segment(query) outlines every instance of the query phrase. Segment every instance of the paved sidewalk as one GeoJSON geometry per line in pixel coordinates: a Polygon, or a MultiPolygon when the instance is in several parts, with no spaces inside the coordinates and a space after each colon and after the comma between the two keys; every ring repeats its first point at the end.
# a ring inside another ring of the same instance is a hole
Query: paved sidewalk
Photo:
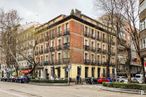
{"type": "Polygon", "coordinates": [[[125,93],[133,94],[146,95],[146,91],[134,89],[127,89],[117,88],[105,87],[101,85],[100,86],[96,86],[99,88],[103,90],[114,92],[118,92],[125,93]]]}

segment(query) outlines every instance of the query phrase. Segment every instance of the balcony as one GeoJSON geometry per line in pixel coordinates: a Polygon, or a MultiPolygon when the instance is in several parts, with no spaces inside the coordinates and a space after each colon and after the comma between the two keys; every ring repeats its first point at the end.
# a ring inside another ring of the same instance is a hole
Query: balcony
{"type": "Polygon", "coordinates": [[[70,45],[70,43],[68,42],[66,43],[64,43],[63,46],[64,49],[69,49],[70,45]]]}
{"type": "Polygon", "coordinates": [[[59,37],[63,35],[61,34],[63,33],[59,32],[57,33],[57,37],[59,37]]]}
{"type": "Polygon", "coordinates": [[[108,40],[106,39],[102,39],[103,42],[108,43],[108,40]]]}
{"type": "Polygon", "coordinates": [[[90,50],[94,52],[96,52],[96,48],[95,47],[91,47],[90,50]]]}
{"type": "Polygon", "coordinates": [[[65,64],[69,64],[70,62],[70,58],[63,58],[63,63],[65,64]]]}
{"type": "Polygon", "coordinates": [[[101,62],[97,61],[96,60],[96,64],[100,66],[101,64],[101,62]]]}
{"type": "Polygon", "coordinates": [[[115,45],[115,42],[113,41],[110,43],[113,45],[115,45]]]}
{"type": "Polygon", "coordinates": [[[45,36],[45,41],[48,41],[49,39],[49,37],[47,36],[45,36]]]}
{"type": "Polygon", "coordinates": [[[101,41],[101,38],[99,37],[95,38],[99,41],[101,41]]]}
{"type": "Polygon", "coordinates": [[[87,52],[88,51],[90,50],[89,46],[85,45],[84,44],[84,48],[87,52]]]}
{"type": "Polygon", "coordinates": [[[96,39],[96,36],[95,35],[91,35],[91,36],[92,39],[96,39]]]}
{"type": "Polygon", "coordinates": [[[60,59],[59,58],[56,62],[56,64],[60,65],[61,63],[62,65],[62,60],[60,59]]]}
{"type": "Polygon", "coordinates": [[[39,43],[42,43],[44,40],[42,37],[39,41],[39,43]]]}
{"type": "Polygon", "coordinates": [[[110,63],[110,66],[115,66],[115,63],[110,63]]]}
{"type": "Polygon", "coordinates": [[[39,55],[40,54],[36,51],[35,50],[35,55],[39,55]]]}
{"type": "Polygon", "coordinates": [[[102,62],[102,64],[100,64],[106,66],[107,64],[107,62],[102,62]]]}
{"type": "Polygon", "coordinates": [[[115,52],[111,52],[111,53],[114,57],[115,53],[115,52]]]}
{"type": "Polygon", "coordinates": [[[97,53],[101,53],[102,52],[101,48],[97,48],[97,53]]]}
{"type": "Polygon", "coordinates": [[[43,64],[44,65],[49,65],[49,62],[48,61],[44,61],[43,64]]]}
{"type": "Polygon", "coordinates": [[[48,53],[49,51],[47,47],[44,51],[44,53],[48,53]]]}
{"type": "Polygon", "coordinates": [[[43,50],[41,50],[40,49],[39,54],[43,54],[43,50]]]}
{"type": "Polygon", "coordinates": [[[69,29],[67,29],[64,31],[64,35],[70,35],[70,33],[69,29]]]}
{"type": "Polygon", "coordinates": [[[58,45],[57,48],[57,50],[62,50],[62,46],[60,45],[58,45]]]}
{"type": "Polygon", "coordinates": [[[91,65],[95,65],[96,64],[95,60],[91,60],[91,65]]]}
{"type": "Polygon", "coordinates": [[[84,36],[89,37],[90,36],[88,32],[84,32],[84,36]]]}
{"type": "Polygon", "coordinates": [[[50,61],[50,65],[55,65],[55,62],[54,61],[50,61]]]}
{"type": "Polygon", "coordinates": [[[55,50],[55,48],[54,47],[50,47],[50,52],[54,52],[55,50]]]}
{"type": "Polygon", "coordinates": [[[52,35],[49,37],[51,40],[55,38],[55,35],[52,35]]]}
{"type": "Polygon", "coordinates": [[[107,54],[107,50],[102,50],[103,55],[104,54],[107,54]]]}
{"type": "Polygon", "coordinates": [[[84,64],[88,64],[89,65],[90,64],[90,60],[88,59],[84,59],[84,64]]]}

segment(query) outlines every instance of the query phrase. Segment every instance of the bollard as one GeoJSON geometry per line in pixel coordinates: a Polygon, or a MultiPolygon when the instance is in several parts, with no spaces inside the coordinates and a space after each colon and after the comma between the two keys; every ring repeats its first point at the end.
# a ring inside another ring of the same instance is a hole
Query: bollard
{"type": "Polygon", "coordinates": [[[140,90],[140,95],[144,95],[144,90],[140,90]]]}

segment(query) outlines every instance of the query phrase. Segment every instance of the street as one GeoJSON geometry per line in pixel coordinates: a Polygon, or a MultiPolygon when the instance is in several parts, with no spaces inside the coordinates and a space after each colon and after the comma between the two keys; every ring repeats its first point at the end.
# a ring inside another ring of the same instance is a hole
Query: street
{"type": "Polygon", "coordinates": [[[99,86],[93,85],[81,85],[65,86],[43,86],[27,84],[12,83],[8,82],[0,82],[0,97],[127,97],[145,97],[145,95],[141,96],[141,95],[132,94],[120,93],[111,92],[102,90],[97,87],[99,86]]]}

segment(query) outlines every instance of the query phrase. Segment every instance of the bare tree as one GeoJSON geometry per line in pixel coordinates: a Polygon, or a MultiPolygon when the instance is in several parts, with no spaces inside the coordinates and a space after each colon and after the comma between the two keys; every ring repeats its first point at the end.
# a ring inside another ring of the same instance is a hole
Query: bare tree
{"type": "Polygon", "coordinates": [[[6,59],[6,63],[9,68],[13,66],[14,66],[16,73],[17,76],[18,74],[18,60],[16,58],[16,38],[15,38],[17,34],[17,29],[20,25],[19,23],[21,19],[20,18],[18,15],[17,11],[15,10],[11,10],[7,12],[6,12],[2,9],[0,9],[0,25],[1,41],[1,47],[3,50],[4,55],[5,53],[6,59]]]}
{"type": "Polygon", "coordinates": [[[131,44],[125,44],[121,38],[120,31],[121,33],[121,28],[125,28],[123,29],[129,34],[131,41],[129,42],[133,43],[137,54],[141,62],[142,69],[143,73],[143,81],[145,78],[145,72],[143,63],[144,63],[140,53],[140,36],[138,31],[136,25],[138,18],[139,14],[138,16],[138,3],[137,5],[138,1],[136,0],[97,0],[95,1],[100,2],[100,8],[102,8],[106,13],[110,14],[111,25],[113,30],[116,32],[117,39],[118,44],[123,45],[125,48],[127,52],[127,56],[128,55],[126,64],[129,66],[127,66],[128,68],[128,76],[129,82],[131,79],[131,69],[130,71],[131,65],[130,67],[131,61],[131,44]],[[116,16],[116,20],[114,22],[114,16],[116,16]],[[127,26],[128,28],[124,27],[127,26]]]}
{"type": "Polygon", "coordinates": [[[32,75],[33,78],[35,78],[35,72],[37,67],[40,66],[41,62],[40,64],[40,60],[37,59],[36,56],[37,55],[40,53],[37,51],[37,46],[39,42],[39,38],[38,40],[36,34],[37,33],[36,28],[38,24],[33,24],[35,23],[31,24],[31,22],[29,28],[27,27],[28,28],[23,27],[20,29],[19,30],[19,35],[18,33],[16,40],[17,38],[17,40],[16,44],[17,42],[16,50],[17,56],[16,58],[21,61],[22,60],[26,62],[27,68],[25,67],[26,70],[28,70],[27,73],[28,74],[32,75]]]}

